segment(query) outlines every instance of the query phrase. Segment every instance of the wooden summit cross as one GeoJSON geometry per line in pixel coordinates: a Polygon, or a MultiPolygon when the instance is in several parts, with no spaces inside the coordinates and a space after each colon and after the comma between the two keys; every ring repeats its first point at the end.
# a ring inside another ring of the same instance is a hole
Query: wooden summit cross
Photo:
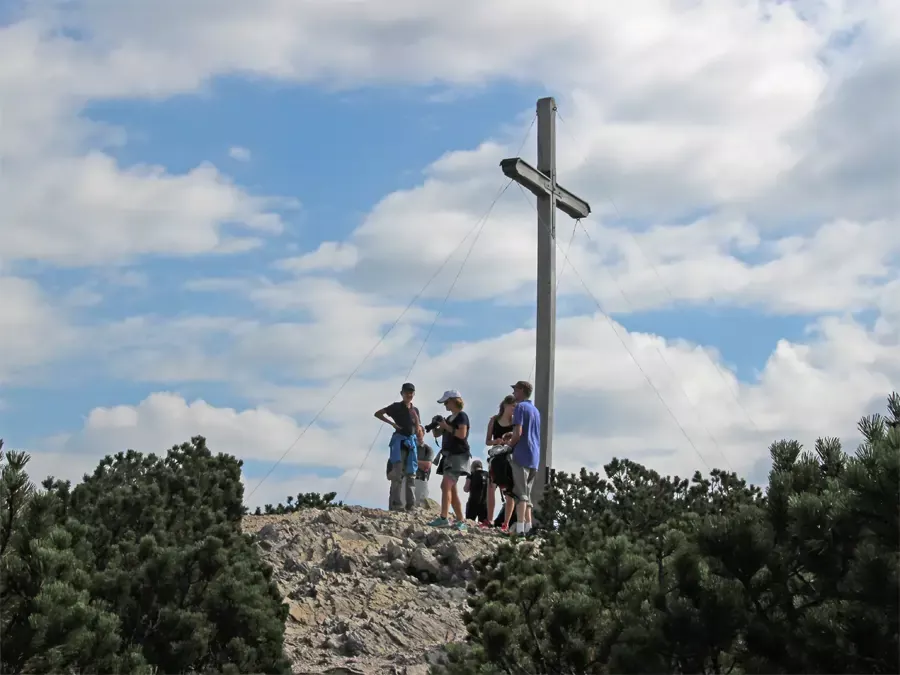
{"type": "Polygon", "coordinates": [[[537,269],[537,307],[534,399],[541,416],[541,455],[532,495],[533,503],[538,504],[549,481],[552,462],[552,451],[555,369],[556,297],[556,208],[575,219],[583,219],[591,213],[590,205],[558,184],[556,172],[556,102],[551,96],[537,100],[537,170],[520,158],[503,159],[500,164],[504,174],[533,193],[537,198],[538,234],[537,269]]]}

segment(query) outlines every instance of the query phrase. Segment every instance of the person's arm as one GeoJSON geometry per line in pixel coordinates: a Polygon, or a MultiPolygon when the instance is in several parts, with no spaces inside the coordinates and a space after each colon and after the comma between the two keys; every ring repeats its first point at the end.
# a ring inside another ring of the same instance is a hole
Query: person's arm
{"type": "Polygon", "coordinates": [[[523,433],[523,428],[524,412],[520,406],[516,406],[513,416],[513,425],[512,437],[508,440],[508,445],[513,446],[517,444],[523,433]]]}
{"type": "Polygon", "coordinates": [[[395,430],[399,430],[399,426],[393,421],[387,417],[389,406],[384,408],[380,409],[374,413],[374,417],[378,419],[382,422],[388,424],[394,428],[395,430]]]}
{"type": "Polygon", "coordinates": [[[485,445],[490,446],[496,445],[495,441],[492,438],[493,423],[494,423],[496,416],[492,416],[489,421],[487,427],[485,445]]]}
{"type": "Polygon", "coordinates": [[[417,465],[419,470],[425,472],[429,471],[432,467],[432,463],[434,454],[430,447],[426,445],[425,447],[424,457],[421,459],[419,459],[417,465]]]}
{"type": "Polygon", "coordinates": [[[413,410],[415,413],[413,421],[414,423],[416,439],[419,444],[424,444],[424,440],[425,436],[424,428],[421,423],[421,419],[420,414],[418,408],[413,407],[413,410]]]}
{"type": "Polygon", "coordinates": [[[454,421],[455,425],[457,423],[459,425],[454,427],[454,434],[457,438],[462,439],[466,439],[468,432],[468,417],[464,413],[460,413],[454,421]],[[464,424],[459,418],[464,417],[464,424]]]}

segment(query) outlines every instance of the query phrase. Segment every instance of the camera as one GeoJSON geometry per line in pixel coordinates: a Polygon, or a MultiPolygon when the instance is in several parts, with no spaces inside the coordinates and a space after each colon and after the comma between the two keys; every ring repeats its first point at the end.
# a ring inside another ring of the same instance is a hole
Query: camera
{"type": "Polygon", "coordinates": [[[431,422],[424,427],[425,432],[429,433],[434,431],[439,425],[444,418],[440,415],[436,415],[432,418],[431,422]]]}

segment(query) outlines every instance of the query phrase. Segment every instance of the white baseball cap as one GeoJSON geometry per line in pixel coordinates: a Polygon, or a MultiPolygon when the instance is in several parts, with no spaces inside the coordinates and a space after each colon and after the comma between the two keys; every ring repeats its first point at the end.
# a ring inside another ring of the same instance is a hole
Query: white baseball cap
{"type": "Polygon", "coordinates": [[[441,404],[445,403],[448,400],[454,398],[463,398],[458,390],[446,390],[441,397],[437,402],[441,404]]]}

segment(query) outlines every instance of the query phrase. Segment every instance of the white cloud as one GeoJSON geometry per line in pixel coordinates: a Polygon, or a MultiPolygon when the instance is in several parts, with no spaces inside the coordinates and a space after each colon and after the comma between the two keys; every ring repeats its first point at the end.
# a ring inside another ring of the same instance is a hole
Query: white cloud
{"type": "MultiPolygon", "coordinates": [[[[85,144],[114,142],[108,131],[75,116],[87,100],[126,97],[160,97],[196,89],[216,75],[248,73],[289,80],[351,84],[386,82],[469,84],[504,79],[550,84],[561,89],[561,107],[567,114],[560,144],[561,177],[600,206],[609,193],[631,217],[641,213],[658,216],[724,203],[759,209],[769,202],[808,210],[819,205],[824,180],[835,203],[891,204],[900,167],[880,171],[877,199],[870,185],[839,179],[832,168],[852,165],[857,176],[864,172],[857,159],[874,153],[890,162],[889,140],[899,132],[889,106],[858,104],[881,118],[862,136],[843,131],[855,127],[860,112],[832,103],[859,99],[862,92],[895,91],[898,39],[889,22],[895,10],[887,0],[846,4],[834,1],[812,7],[777,2],[707,1],[685,5],[656,0],[606,6],[565,4],[536,23],[536,2],[467,3],[449,8],[399,0],[374,8],[356,3],[289,3],[267,0],[249,10],[239,2],[219,2],[213,17],[202,4],[135,2],[118,8],[97,0],[46,10],[5,28],[0,87],[3,99],[25,102],[3,111],[8,146],[0,146],[11,181],[0,221],[13,245],[4,255],[91,262],[144,253],[189,253],[243,250],[259,243],[254,237],[222,238],[220,224],[232,221],[273,233],[280,225],[269,201],[251,198],[206,166],[181,177],[121,169],[102,155],[81,156],[85,144]],[[147,218],[172,221],[159,235],[148,236],[147,218]],[[855,48],[841,51],[831,46],[852,28],[855,48]],[[91,36],[89,42],[70,39],[60,26],[91,36]],[[103,207],[80,195],[110,196],[103,207]],[[840,143],[820,145],[823,132],[840,143]],[[503,45],[494,38],[502,26],[503,45]],[[851,64],[868,58],[852,73],[851,64]]],[[[445,189],[469,198],[457,219],[471,219],[472,193],[455,177],[445,189]]],[[[854,209],[838,215],[871,219],[884,216],[854,209]]],[[[485,148],[486,170],[496,174],[496,158],[485,148]]],[[[471,175],[466,184],[483,183],[484,175],[471,175]]],[[[455,220],[449,212],[433,226],[455,220]]],[[[442,203],[432,188],[428,201],[442,203]]]]}
{"type": "Polygon", "coordinates": [[[385,366],[385,362],[416,339],[423,324],[430,324],[434,315],[430,311],[385,300],[373,294],[354,292],[333,279],[309,277],[281,285],[210,279],[198,279],[188,287],[193,291],[237,290],[255,302],[264,310],[260,317],[244,318],[229,316],[133,316],[121,321],[97,326],[92,330],[92,339],[83,343],[85,358],[94,358],[120,377],[147,382],[246,382],[267,378],[314,379],[336,377],[353,369],[371,350],[367,371],[385,366]],[[396,322],[389,335],[382,340],[382,336],[396,322]]]}
{"type": "Polygon", "coordinates": [[[349,244],[325,241],[315,251],[299,256],[280,260],[277,265],[278,269],[299,273],[306,273],[320,271],[340,272],[352,268],[359,262],[359,252],[355,247],[349,244]]]}
{"type": "MultiPolygon", "coordinates": [[[[892,384],[900,380],[900,341],[878,336],[849,320],[825,319],[806,345],[781,341],[755,384],[739,383],[721,362],[716,366],[696,346],[615,328],[642,368],[637,368],[603,317],[580,317],[561,321],[558,366],[556,465],[561,469],[598,468],[613,456],[631,456],[661,471],[684,474],[708,466],[729,467],[743,473],[758,472],[770,442],[781,437],[795,437],[808,444],[821,434],[854,439],[856,419],[875,405],[880,410],[892,384]],[[646,382],[643,369],[679,422],[674,421],[646,382]],[[692,441],[680,434],[679,423],[692,441]]],[[[239,411],[165,392],[155,393],[138,404],[93,409],[79,432],[48,444],[48,449],[63,454],[84,472],[103,455],[128,448],[155,453],[198,434],[206,436],[214,450],[273,464],[290,448],[338,380],[326,388],[302,392],[275,392],[268,405],[239,411]],[[303,411],[297,419],[275,410],[303,411]]],[[[395,397],[400,380],[396,378],[359,380],[343,392],[285,457],[287,465],[332,466],[342,470],[341,478],[279,481],[277,469],[252,504],[280,499],[283,493],[336,488],[342,497],[364,458],[378,428],[370,413],[395,397]]],[[[460,386],[473,421],[472,446],[478,448],[488,418],[511,382],[521,377],[531,360],[533,341],[532,331],[520,331],[488,341],[458,344],[433,357],[424,358],[414,374],[420,407],[425,415],[437,412],[436,395],[447,386],[460,386]]],[[[354,500],[381,500],[387,436],[384,432],[363,467],[364,473],[354,490],[354,500]]]]}
{"type": "MultiPolygon", "coordinates": [[[[133,405],[92,411],[82,430],[48,445],[35,461],[60,470],[90,470],[102,453],[128,447],[157,452],[196,433],[207,434],[214,449],[273,460],[300,431],[288,413],[310,418],[392,321],[413,294],[481,215],[501,182],[497,160],[516,151],[524,126],[470,150],[448,153],[428,167],[422,185],[384,197],[347,241],[325,242],[309,253],[280,262],[295,279],[194,279],[192,290],[240,292],[257,304],[258,316],[140,316],[86,330],[30,281],[8,272],[12,261],[42,261],[57,265],[112,265],[148,254],[189,256],[247,250],[282,230],[279,209],[291,203],[251,194],[207,163],[181,175],[156,166],[121,166],[104,150],[128,141],[127,132],[94,124],[81,114],[90,101],[193,93],[220,75],[249,75],[335,87],[388,82],[471,87],[501,80],[553,87],[564,115],[558,138],[560,180],[594,204],[590,241],[577,237],[570,258],[607,311],[661,307],[676,300],[762,306],[773,313],[834,313],[816,320],[805,343],[780,342],[755,383],[721,375],[699,347],[614,329],[597,315],[564,318],[559,325],[557,462],[562,468],[597,467],[613,455],[626,455],[682,475],[700,463],[619,342],[626,342],[709,464],[720,464],[717,444],[736,470],[755,471],[773,437],[853,433],[854,420],[900,382],[900,280],[897,242],[900,126],[889,97],[900,90],[900,19],[895,1],[873,0],[784,3],[711,0],[697,2],[565,3],[548,13],[536,0],[442,3],[256,2],[87,2],[40,7],[35,17],[0,28],[0,101],[14,101],[2,109],[0,204],[0,298],[0,382],[16,381],[34,367],[90,346],[121,377],[149,382],[224,382],[266,406],[239,411],[213,406],[216,390],[194,402],[163,391],[133,405]],[[870,328],[842,314],[864,309],[879,314],[870,328]],[[395,274],[397,256],[406,258],[403,279],[395,274]]],[[[351,383],[288,459],[356,470],[375,430],[370,411],[393,397],[430,313],[414,307],[360,378],[351,383]]],[[[412,376],[423,393],[459,386],[482,427],[510,381],[523,377],[533,358],[533,332],[522,330],[422,355],[412,376]]],[[[478,240],[455,297],[516,300],[534,280],[535,215],[512,188],[478,240]]],[[[372,500],[385,491],[379,445],[353,495],[372,500]]],[[[299,481],[291,490],[274,474],[266,502],[296,491],[348,484],[349,479],[299,481]]],[[[432,286],[430,295],[444,295],[466,251],[465,245],[432,286]]],[[[581,292],[575,275],[567,272],[560,292],[581,292]]],[[[69,298],[69,306],[89,300],[89,287],[69,298]]]]}
{"type": "Polygon", "coordinates": [[[249,149],[239,146],[233,146],[229,148],[228,154],[231,158],[237,161],[244,162],[248,162],[251,158],[251,153],[249,149]]]}
{"type": "Polygon", "coordinates": [[[0,229],[4,242],[3,257],[8,260],[27,259],[48,261],[59,264],[98,264],[144,254],[192,255],[243,250],[260,245],[259,235],[278,233],[282,227],[280,216],[266,209],[271,205],[267,200],[254,198],[235,186],[212,166],[205,164],[181,176],[169,176],[162,167],[132,167],[122,171],[108,155],[93,153],[83,157],[13,163],[5,169],[10,179],[0,184],[0,229]],[[224,226],[236,223],[254,234],[246,237],[230,234],[224,226]]]}
{"type": "Polygon", "coordinates": [[[70,348],[75,337],[75,330],[69,326],[59,307],[55,307],[35,282],[26,279],[0,275],[0,297],[2,301],[0,312],[0,385],[8,386],[23,378],[29,370],[61,356],[70,348]]]}
{"type": "MultiPolygon", "coordinates": [[[[471,84],[506,79],[545,84],[569,93],[562,100],[581,146],[560,159],[583,168],[583,184],[602,183],[632,212],[649,207],[654,213],[693,201],[747,200],[777,183],[776,177],[802,160],[804,147],[793,144],[793,135],[809,120],[829,82],[823,54],[834,71],[841,62],[829,41],[855,25],[863,10],[831,2],[827,12],[805,10],[806,22],[792,4],[770,2],[708,1],[685,5],[656,0],[614,5],[566,3],[547,15],[536,1],[468,2],[453,8],[399,0],[374,6],[341,3],[295,4],[271,0],[254,4],[252,12],[236,1],[219,3],[214,17],[200,5],[166,2],[112,8],[105,2],[84,2],[64,16],[66,22],[92,35],[93,52],[65,44],[97,73],[73,85],[81,96],[105,97],[110,95],[157,96],[194,89],[213,76],[242,71],[282,79],[344,85],[381,82],[471,84]]],[[[887,2],[867,2],[860,34],[890,45],[883,22],[892,10],[887,2]]]]}

